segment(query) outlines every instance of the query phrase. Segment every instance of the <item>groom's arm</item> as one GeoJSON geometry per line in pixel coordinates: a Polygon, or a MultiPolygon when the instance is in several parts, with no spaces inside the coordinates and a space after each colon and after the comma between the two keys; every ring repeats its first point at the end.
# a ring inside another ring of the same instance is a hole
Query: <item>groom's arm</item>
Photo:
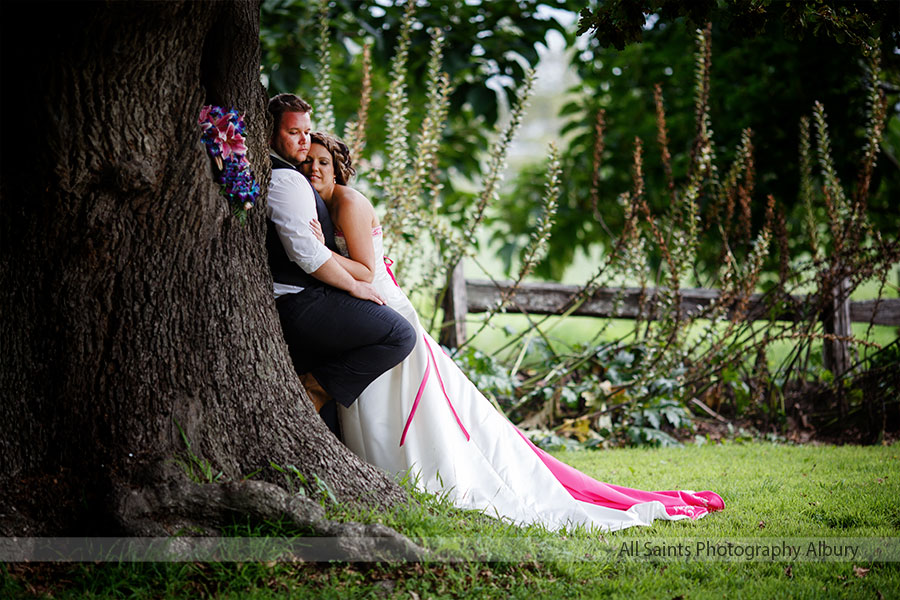
{"type": "MultiPolygon", "coordinates": [[[[355,280],[372,283],[374,277],[374,269],[352,259],[344,256],[336,252],[332,251],[332,258],[352,276],[355,280]]],[[[318,241],[324,243],[324,237],[319,220],[310,221],[310,227],[318,241]]],[[[348,231],[345,228],[344,233],[348,231]]]]}
{"type": "Polygon", "coordinates": [[[370,284],[356,280],[333,258],[332,253],[326,246],[317,240],[309,227],[309,222],[317,217],[315,209],[315,200],[310,185],[300,173],[286,172],[277,177],[273,176],[268,195],[268,206],[269,216],[272,221],[289,258],[309,274],[323,282],[344,291],[355,297],[383,304],[383,300],[370,284]]]}
{"type": "Polygon", "coordinates": [[[345,290],[351,295],[358,298],[372,301],[378,304],[385,304],[384,300],[377,292],[371,283],[357,280],[352,276],[332,257],[317,270],[309,274],[322,281],[339,289],[345,290]]]}

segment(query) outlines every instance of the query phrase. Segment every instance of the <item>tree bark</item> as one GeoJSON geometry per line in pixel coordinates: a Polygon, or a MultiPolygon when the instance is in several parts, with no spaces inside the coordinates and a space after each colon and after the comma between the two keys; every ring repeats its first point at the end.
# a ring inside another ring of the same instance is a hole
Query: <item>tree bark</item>
{"type": "MultiPolygon", "coordinates": [[[[276,483],[284,477],[268,465],[295,465],[308,481],[325,480],[340,501],[387,507],[405,498],[393,481],[355,457],[333,438],[312,409],[292,368],[276,314],[264,248],[265,200],[252,210],[245,227],[237,222],[215,184],[196,120],[202,104],[215,104],[245,112],[252,170],[264,186],[268,181],[266,94],[259,81],[259,2],[165,2],[6,3],[2,25],[3,96],[2,179],[0,186],[0,350],[0,427],[0,535],[91,535],[147,531],[145,510],[139,520],[126,496],[174,486],[181,474],[170,467],[174,456],[191,453],[209,462],[227,480],[235,481],[262,468],[254,478],[276,483]]],[[[174,505],[159,502],[160,516],[174,505]]]]}

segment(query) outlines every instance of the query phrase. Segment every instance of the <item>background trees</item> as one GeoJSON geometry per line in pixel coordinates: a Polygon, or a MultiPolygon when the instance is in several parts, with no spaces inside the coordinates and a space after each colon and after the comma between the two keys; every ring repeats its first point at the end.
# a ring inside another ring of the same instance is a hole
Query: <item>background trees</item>
{"type": "MultiPolygon", "coordinates": [[[[665,177],[652,142],[657,137],[653,85],[662,84],[674,177],[684,177],[695,133],[692,102],[694,30],[712,22],[713,41],[710,112],[717,154],[731,160],[745,128],[753,129],[753,144],[758,150],[756,199],[773,194],[786,213],[789,228],[799,226],[799,118],[810,115],[814,101],[822,102],[831,118],[836,168],[843,178],[851,180],[860,160],[860,134],[865,123],[868,51],[881,48],[891,116],[882,153],[874,173],[870,215],[878,227],[889,230],[898,223],[888,199],[900,192],[900,125],[896,105],[900,64],[892,49],[898,46],[897,6],[891,2],[731,3],[657,1],[585,3],[576,1],[479,3],[427,2],[418,7],[409,65],[412,82],[424,81],[430,26],[442,27],[447,38],[444,65],[454,87],[440,160],[443,211],[462,213],[477,200],[453,173],[477,181],[484,173],[491,129],[527,66],[537,64],[536,44],[543,44],[549,31],[563,32],[572,49],[571,62],[582,82],[568,92],[562,143],[563,188],[550,251],[536,274],[558,278],[578,250],[609,242],[604,226],[592,218],[594,200],[609,231],[622,227],[622,214],[614,199],[629,186],[634,137],[640,137],[648,147],[646,176],[649,190],[663,190],[665,177]],[[597,197],[592,196],[594,128],[599,109],[605,110],[605,143],[597,197]],[[580,13],[578,37],[564,14],[580,13]]],[[[404,7],[375,2],[329,2],[328,23],[332,33],[334,105],[339,128],[357,113],[360,90],[360,45],[367,39],[373,48],[373,99],[366,155],[383,154],[386,79],[404,7]]],[[[316,82],[318,23],[311,10],[296,16],[297,0],[272,0],[263,3],[263,62],[270,92],[297,90],[312,97],[316,82]]],[[[511,266],[540,207],[542,155],[505,190],[498,213],[504,216],[494,236],[511,266]]],[[[422,118],[424,85],[409,87],[413,123],[422,118]]],[[[649,201],[655,210],[665,205],[665,195],[652,192],[649,201]]],[[[714,237],[706,244],[703,260],[716,260],[714,237]]],[[[756,210],[753,226],[760,227],[763,210],[756,210]]]]}
{"type": "MultiPolygon", "coordinates": [[[[472,149],[488,147],[487,136],[496,122],[502,105],[508,103],[515,87],[524,77],[525,70],[539,62],[535,44],[542,42],[548,30],[563,30],[562,25],[539,9],[540,4],[565,6],[571,3],[529,1],[473,4],[440,0],[421,7],[417,12],[418,23],[411,36],[411,53],[408,66],[413,84],[408,89],[413,123],[422,120],[426,91],[424,86],[430,41],[429,28],[440,27],[446,36],[444,68],[453,82],[448,122],[444,131],[445,151],[441,156],[441,167],[471,176],[480,173],[480,158],[472,149]]],[[[339,132],[359,108],[361,63],[360,45],[370,43],[373,58],[372,85],[376,91],[370,109],[370,126],[367,132],[368,145],[376,152],[384,149],[387,100],[382,92],[389,88],[389,71],[405,7],[402,2],[388,4],[371,1],[341,1],[328,4],[327,11],[333,54],[333,99],[339,132]]],[[[317,44],[319,22],[314,12],[317,4],[293,0],[269,0],[262,4],[262,24],[263,72],[268,81],[269,91],[299,90],[311,98],[317,83],[316,63],[324,49],[317,44]],[[302,7],[308,7],[307,18],[297,19],[302,7]]]]}
{"type": "MultiPolygon", "coordinates": [[[[900,219],[891,199],[900,194],[900,107],[900,63],[894,50],[900,44],[897,7],[888,2],[852,3],[841,2],[724,4],[659,0],[651,2],[608,2],[582,13],[580,27],[584,44],[572,61],[583,82],[570,92],[565,132],[572,136],[563,157],[565,176],[562,200],[550,253],[538,272],[545,276],[559,276],[574,254],[573,239],[582,247],[609,239],[600,222],[584,216],[593,212],[593,152],[596,112],[605,110],[605,150],[602,157],[598,194],[599,217],[614,231],[622,227],[622,211],[614,199],[631,185],[630,165],[636,136],[644,141],[648,155],[645,173],[651,206],[658,211],[667,204],[665,173],[655,143],[657,136],[653,86],[660,83],[666,113],[673,174],[677,179],[685,176],[696,131],[693,101],[693,29],[712,23],[712,63],[709,99],[716,154],[728,162],[734,158],[744,128],[752,129],[756,175],[754,229],[761,227],[763,199],[772,194],[785,212],[792,245],[803,239],[798,233],[803,219],[800,198],[799,119],[810,115],[815,101],[822,102],[829,117],[837,172],[845,183],[853,182],[862,157],[862,133],[866,124],[867,90],[871,82],[868,61],[873,51],[882,53],[883,89],[888,96],[889,122],[872,181],[874,193],[868,205],[870,218],[882,231],[891,232],[900,225],[900,219]]],[[[532,173],[517,180],[516,192],[506,198],[504,214],[521,215],[513,224],[511,241],[528,223],[515,206],[535,201],[532,173]]],[[[721,239],[714,235],[705,239],[704,262],[716,261],[721,239]]]]}

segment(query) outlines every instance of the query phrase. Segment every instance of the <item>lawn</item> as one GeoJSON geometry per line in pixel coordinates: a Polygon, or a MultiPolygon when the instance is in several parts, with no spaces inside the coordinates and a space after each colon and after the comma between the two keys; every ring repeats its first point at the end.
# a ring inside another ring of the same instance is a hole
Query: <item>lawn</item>
{"type": "MultiPolygon", "coordinates": [[[[0,566],[0,597],[107,598],[213,597],[222,598],[484,598],[663,598],[888,598],[900,595],[900,562],[896,562],[900,531],[900,446],[797,446],[762,442],[730,442],[680,448],[561,452],[557,457],[598,478],[626,486],[659,489],[713,489],[724,497],[727,509],[694,522],[666,522],[609,534],[581,530],[556,533],[504,525],[482,515],[458,511],[434,498],[418,495],[422,502],[385,515],[355,513],[331,506],[333,518],[384,522],[440,553],[423,563],[189,563],[9,565],[0,566]],[[740,540],[771,548],[798,537],[820,540],[888,538],[895,561],[877,562],[858,560],[817,561],[806,557],[799,560],[687,559],[671,555],[654,560],[628,558],[620,548],[662,548],[740,540]],[[447,553],[461,543],[489,554],[498,549],[493,562],[448,560],[447,553]]],[[[286,535],[275,526],[268,533],[286,535]]]]}

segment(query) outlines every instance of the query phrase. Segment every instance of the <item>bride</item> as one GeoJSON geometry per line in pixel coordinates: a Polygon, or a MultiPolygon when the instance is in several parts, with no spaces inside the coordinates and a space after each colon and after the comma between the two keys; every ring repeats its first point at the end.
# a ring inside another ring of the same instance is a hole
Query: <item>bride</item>
{"type": "Polygon", "coordinates": [[[383,233],[372,204],[360,193],[346,185],[355,172],[346,144],[329,134],[312,133],[309,153],[301,169],[326,203],[334,223],[337,245],[344,256],[337,259],[358,279],[371,281],[388,305],[409,320],[418,334],[417,345],[405,360],[373,382],[352,406],[340,412],[345,445],[365,460],[399,477],[409,471],[418,487],[434,493],[446,494],[457,507],[477,510],[519,524],[539,523],[553,530],[580,525],[611,531],[652,523],[654,519],[694,519],[724,507],[723,499],[713,492],[668,491],[648,492],[602,483],[557,460],[533,444],[485,398],[423,328],[411,303],[397,284],[383,256],[383,233]]]}

